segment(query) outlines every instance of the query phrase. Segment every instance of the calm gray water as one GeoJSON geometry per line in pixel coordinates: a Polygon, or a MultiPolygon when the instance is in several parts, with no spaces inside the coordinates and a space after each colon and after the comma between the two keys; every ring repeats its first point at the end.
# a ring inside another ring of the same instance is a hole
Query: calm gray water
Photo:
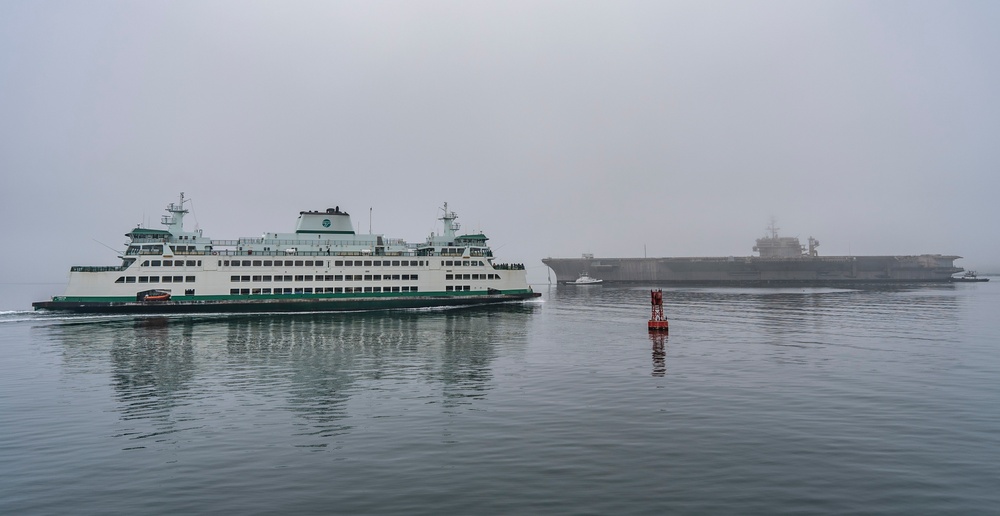
{"type": "Polygon", "coordinates": [[[664,289],[671,334],[658,340],[647,333],[648,289],[605,286],[547,288],[542,301],[487,308],[373,313],[187,317],[70,317],[11,311],[0,313],[0,514],[513,514],[676,514],[732,513],[996,514],[1000,509],[1000,285],[993,283],[862,289],[664,289]]]}

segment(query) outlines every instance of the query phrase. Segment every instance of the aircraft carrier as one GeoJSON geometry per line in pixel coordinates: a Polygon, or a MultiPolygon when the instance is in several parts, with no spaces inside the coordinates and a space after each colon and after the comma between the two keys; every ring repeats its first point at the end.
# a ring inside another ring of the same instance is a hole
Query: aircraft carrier
{"type": "Polygon", "coordinates": [[[584,274],[605,282],[753,286],[809,285],[863,283],[949,282],[953,274],[965,271],[952,263],[961,256],[933,254],[898,256],[819,256],[817,249],[819,242],[810,236],[808,240],[808,247],[801,245],[798,237],[780,237],[772,222],[767,236],[757,239],[753,249],[758,256],[733,257],[596,258],[588,253],[579,258],[546,258],[541,261],[555,273],[557,283],[571,282],[584,274]]]}

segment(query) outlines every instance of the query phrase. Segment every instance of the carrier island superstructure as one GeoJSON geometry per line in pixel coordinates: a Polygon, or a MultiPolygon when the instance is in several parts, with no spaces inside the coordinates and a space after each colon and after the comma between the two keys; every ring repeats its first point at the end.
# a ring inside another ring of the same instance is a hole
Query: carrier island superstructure
{"type": "Polygon", "coordinates": [[[161,221],[165,229],[135,228],[125,235],[129,240],[117,266],[72,266],[65,295],[32,304],[37,309],[116,313],[327,311],[387,309],[498,303],[539,297],[527,284],[524,265],[497,263],[483,233],[459,234],[456,214],[443,205],[443,233],[430,235],[424,242],[412,243],[375,234],[360,234],[354,230],[350,215],[338,206],[321,211],[301,211],[293,233],[265,233],[261,236],[217,241],[204,236],[201,230],[189,231],[184,229],[185,201],[183,192],[178,203],[169,204],[161,221]]]}
{"type": "Polygon", "coordinates": [[[772,221],[766,236],[757,240],[753,249],[758,256],[734,257],[599,258],[586,254],[579,258],[546,258],[541,261],[555,272],[557,282],[562,283],[574,280],[581,274],[585,273],[608,282],[753,286],[758,285],[788,285],[866,283],[947,282],[953,274],[964,271],[953,263],[961,256],[930,254],[899,256],[820,256],[817,249],[820,243],[810,236],[807,247],[802,245],[797,237],[781,237],[772,221]]]}

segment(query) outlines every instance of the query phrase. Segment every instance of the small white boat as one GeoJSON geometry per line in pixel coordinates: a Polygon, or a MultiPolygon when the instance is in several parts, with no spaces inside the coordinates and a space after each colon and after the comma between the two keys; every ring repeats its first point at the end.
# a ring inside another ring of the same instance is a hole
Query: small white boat
{"type": "Polygon", "coordinates": [[[577,280],[573,281],[567,282],[567,284],[572,285],[591,285],[602,284],[603,280],[590,277],[587,273],[582,273],[577,280]]]}

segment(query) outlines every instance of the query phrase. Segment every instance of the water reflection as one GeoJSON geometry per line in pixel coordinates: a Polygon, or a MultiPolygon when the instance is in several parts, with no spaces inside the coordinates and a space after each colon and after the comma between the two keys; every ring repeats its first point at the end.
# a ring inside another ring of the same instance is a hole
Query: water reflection
{"type": "Polygon", "coordinates": [[[665,348],[668,337],[666,333],[658,332],[649,332],[649,338],[652,343],[652,361],[653,363],[652,376],[657,377],[661,377],[665,376],[666,370],[666,366],[665,362],[666,354],[665,348]]]}
{"type": "Polygon", "coordinates": [[[125,425],[120,435],[132,437],[147,437],[199,426],[199,422],[230,414],[233,419],[257,412],[278,422],[256,421],[252,424],[288,424],[276,413],[295,414],[300,422],[293,435],[327,438],[352,430],[352,417],[396,417],[418,403],[452,411],[486,397],[493,387],[493,363],[502,349],[524,348],[530,317],[536,308],[531,303],[437,311],[330,314],[212,316],[181,316],[161,318],[117,318],[51,326],[56,341],[62,344],[67,373],[106,371],[125,425]],[[141,430],[139,420],[153,426],[141,430]]]}

